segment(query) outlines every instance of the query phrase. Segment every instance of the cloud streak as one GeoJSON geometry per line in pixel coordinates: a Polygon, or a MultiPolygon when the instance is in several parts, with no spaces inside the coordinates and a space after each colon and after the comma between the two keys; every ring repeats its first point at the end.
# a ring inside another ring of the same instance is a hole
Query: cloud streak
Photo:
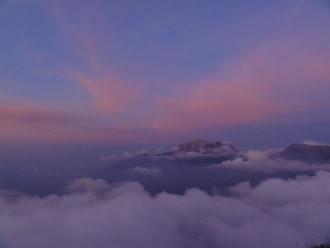
{"type": "Polygon", "coordinates": [[[90,95],[95,99],[96,107],[107,114],[116,114],[121,113],[125,110],[127,111],[128,106],[133,106],[131,105],[137,104],[142,101],[143,97],[141,93],[131,87],[126,83],[124,83],[119,80],[114,80],[111,76],[106,76],[102,79],[93,79],[87,76],[80,73],[74,76],[75,81],[84,86],[90,95]]]}
{"type": "Polygon", "coordinates": [[[83,120],[74,116],[74,115],[61,111],[50,109],[40,107],[28,106],[14,106],[16,107],[8,106],[0,106],[0,121],[20,123],[26,123],[49,124],[57,124],[70,123],[83,122],[83,120]]]}
{"type": "Polygon", "coordinates": [[[158,99],[158,108],[152,120],[147,125],[152,128],[164,131],[169,130],[177,132],[183,132],[189,130],[195,130],[202,127],[212,127],[220,125],[255,122],[273,116],[324,107],[330,104],[325,95],[320,94],[322,90],[327,93],[330,89],[326,82],[330,79],[330,74],[327,69],[330,65],[330,60],[316,53],[312,54],[308,51],[298,55],[280,42],[267,44],[261,48],[257,48],[246,54],[236,61],[222,74],[199,80],[178,93],[179,97],[172,97],[158,99]],[[297,87],[302,92],[314,91],[319,93],[309,97],[304,93],[298,96],[294,91],[297,87]],[[283,65],[279,62],[285,58],[288,64],[283,65]],[[317,83],[317,89],[311,86],[317,83]]]}
{"type": "Polygon", "coordinates": [[[157,168],[149,168],[138,166],[136,168],[135,166],[132,170],[139,173],[150,175],[159,175],[162,171],[161,169],[157,168]]]}

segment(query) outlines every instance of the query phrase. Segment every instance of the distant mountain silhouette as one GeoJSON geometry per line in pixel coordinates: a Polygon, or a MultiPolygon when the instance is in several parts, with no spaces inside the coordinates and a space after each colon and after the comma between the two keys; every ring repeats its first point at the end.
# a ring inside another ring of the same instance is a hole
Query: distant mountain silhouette
{"type": "Polygon", "coordinates": [[[219,141],[214,143],[210,142],[206,140],[197,139],[180,145],[175,149],[173,151],[157,154],[154,156],[192,156],[190,157],[197,156],[215,156],[236,155],[239,151],[233,146],[229,144],[225,144],[219,141]]]}
{"type": "Polygon", "coordinates": [[[288,160],[297,160],[307,162],[315,162],[317,163],[330,162],[330,146],[328,145],[319,145],[299,144],[292,144],[284,150],[278,154],[280,155],[280,156],[288,160]]]}
{"type": "Polygon", "coordinates": [[[178,146],[171,151],[166,152],[162,153],[148,153],[140,154],[118,162],[112,165],[111,167],[119,166],[126,167],[132,167],[138,163],[147,166],[157,166],[161,164],[184,164],[192,166],[207,166],[211,164],[219,164],[224,161],[228,160],[232,160],[236,158],[240,155],[238,150],[230,144],[223,143],[218,141],[213,143],[206,140],[197,139],[192,141],[182,144],[178,146]]]}

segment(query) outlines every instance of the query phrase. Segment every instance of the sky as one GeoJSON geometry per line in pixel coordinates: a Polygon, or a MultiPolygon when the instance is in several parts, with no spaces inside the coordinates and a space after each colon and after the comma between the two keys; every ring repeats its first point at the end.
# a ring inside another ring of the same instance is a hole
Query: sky
{"type": "Polygon", "coordinates": [[[330,0],[93,0],[0,0],[0,247],[28,248],[35,247],[193,247],[303,247],[314,242],[321,243],[329,237],[330,223],[329,209],[330,165],[325,153],[329,147],[316,147],[330,142],[330,0]],[[232,153],[203,154],[196,152],[176,153],[175,146],[194,139],[224,142],[223,152],[231,144],[239,151],[232,153]],[[296,161],[300,156],[284,156],[283,148],[301,142],[316,146],[301,157],[324,156],[324,161],[296,161]],[[173,151],[160,156],[145,155],[173,151]]]}
{"type": "Polygon", "coordinates": [[[0,0],[0,144],[158,144],[175,143],[200,138],[231,141],[239,146],[283,146],[308,139],[329,142],[330,104],[330,2],[323,0],[229,1],[167,0],[162,1],[140,0],[105,1],[69,0],[46,1],[36,0],[0,0]]]}

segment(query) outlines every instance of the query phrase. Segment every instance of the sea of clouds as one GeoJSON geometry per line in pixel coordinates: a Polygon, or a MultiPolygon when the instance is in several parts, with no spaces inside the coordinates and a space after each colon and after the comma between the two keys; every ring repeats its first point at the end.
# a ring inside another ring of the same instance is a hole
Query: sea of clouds
{"type": "Polygon", "coordinates": [[[259,248],[263,247],[274,248],[304,247],[305,243],[323,241],[330,233],[330,172],[320,171],[313,176],[299,176],[291,180],[269,179],[254,187],[247,182],[243,182],[229,189],[230,194],[226,196],[217,194],[210,195],[198,189],[188,189],[184,195],[169,194],[165,192],[152,196],[138,183],[128,183],[110,184],[101,179],[94,180],[87,178],[74,180],[62,190],[63,194],[49,195],[45,197],[31,196],[14,191],[0,191],[0,248],[33,248],[37,247],[58,248],[89,247],[108,248],[145,247],[197,248],[201,247],[259,248]]]}
{"type": "Polygon", "coordinates": [[[57,163],[47,166],[39,162],[30,167],[24,167],[19,163],[10,171],[8,166],[1,165],[0,184],[0,248],[33,248],[37,247],[58,248],[88,248],[92,247],[103,248],[152,248],[156,247],[187,248],[280,248],[298,247],[305,248],[308,244],[325,242],[330,233],[330,164],[313,163],[286,160],[276,155],[283,149],[274,149],[265,151],[251,150],[243,153],[235,159],[213,164],[201,163],[191,164],[189,160],[143,158],[136,156],[147,152],[106,156],[99,158],[92,157],[81,166],[72,166],[81,163],[78,159],[58,167],[57,163]],[[15,189],[23,189],[23,193],[15,189]]]}

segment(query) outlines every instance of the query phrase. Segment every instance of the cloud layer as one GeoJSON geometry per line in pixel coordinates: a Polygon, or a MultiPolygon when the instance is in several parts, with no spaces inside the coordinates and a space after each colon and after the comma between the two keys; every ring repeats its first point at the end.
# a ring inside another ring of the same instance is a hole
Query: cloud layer
{"type": "Polygon", "coordinates": [[[183,196],[161,193],[152,198],[138,183],[123,183],[112,187],[102,180],[81,179],[73,181],[66,189],[66,194],[60,196],[52,195],[43,198],[21,195],[13,192],[1,191],[0,198],[0,246],[17,248],[44,247],[54,248],[89,247],[144,247],[191,247],[216,247],[287,248],[313,241],[318,242],[330,232],[330,217],[328,213],[330,206],[330,196],[328,192],[330,185],[330,173],[321,171],[312,177],[299,177],[293,180],[270,179],[253,188],[246,182],[231,188],[232,197],[211,196],[197,189],[188,190],[183,196]]]}

